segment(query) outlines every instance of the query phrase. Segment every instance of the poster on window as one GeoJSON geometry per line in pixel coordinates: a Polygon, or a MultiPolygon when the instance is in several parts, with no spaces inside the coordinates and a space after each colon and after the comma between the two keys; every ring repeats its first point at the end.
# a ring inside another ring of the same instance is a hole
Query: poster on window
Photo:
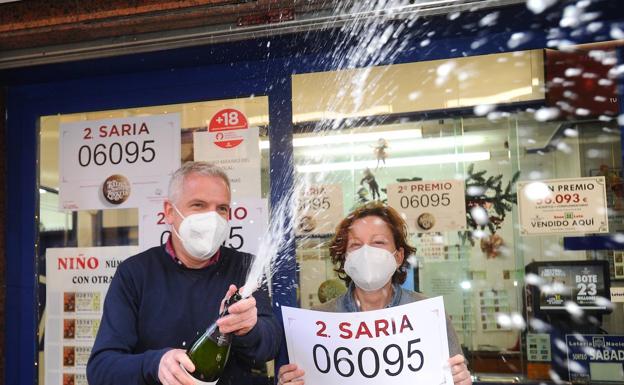
{"type": "Polygon", "coordinates": [[[575,362],[574,369],[570,364],[569,373],[570,380],[574,383],[597,383],[601,381],[612,383],[624,383],[624,335],[584,334],[577,333],[575,334],[565,334],[565,341],[567,348],[567,358],[569,362],[575,362]]]}
{"type": "Polygon", "coordinates": [[[166,243],[171,233],[171,226],[166,222],[164,210],[164,204],[166,197],[159,198],[154,197],[146,199],[139,209],[139,246],[141,250],[146,250],[153,247],[162,245],[166,243]]]}
{"type": "Polygon", "coordinates": [[[56,385],[71,383],[77,385],[86,385],[86,365],[99,327],[104,301],[109,285],[118,265],[124,260],[138,252],[138,248],[134,246],[117,246],[113,247],[85,248],[47,248],[46,253],[46,312],[45,335],[45,384],[56,385]]]}
{"type": "Polygon", "coordinates": [[[194,160],[211,162],[223,168],[230,178],[233,199],[246,197],[261,198],[261,177],[259,139],[259,127],[250,126],[244,113],[235,109],[227,108],[219,111],[211,118],[206,131],[197,131],[193,133],[193,142],[194,160]]]}
{"type": "Polygon", "coordinates": [[[582,310],[597,310],[606,311],[609,307],[601,299],[608,297],[609,277],[605,275],[605,268],[603,264],[579,262],[571,264],[546,264],[542,266],[538,266],[537,273],[544,283],[540,288],[539,310],[556,310],[567,311],[569,304],[574,303],[582,310]]]}
{"type": "Polygon", "coordinates": [[[256,255],[258,254],[262,238],[266,236],[265,232],[268,228],[268,203],[266,199],[248,198],[234,199],[231,205],[229,215],[229,234],[225,241],[224,246],[256,255]]]}
{"type": "Polygon", "coordinates": [[[428,263],[435,262],[440,262],[448,259],[449,255],[449,243],[445,233],[419,233],[414,239],[417,251],[416,254],[424,259],[424,261],[428,263]]]}
{"type": "Polygon", "coordinates": [[[61,209],[70,210],[103,209],[139,207],[145,198],[166,196],[168,178],[162,178],[172,174],[180,165],[180,114],[169,114],[62,123],[60,127],[59,169],[60,173],[59,205],[61,209]]]}
{"type": "Polygon", "coordinates": [[[599,177],[575,178],[517,182],[518,211],[520,219],[520,235],[526,235],[588,233],[608,233],[608,216],[604,177],[599,177]]]}
{"type": "Polygon", "coordinates": [[[438,232],[462,230],[466,228],[466,211],[464,181],[458,180],[440,180],[438,181],[424,181],[389,184],[387,188],[388,204],[394,208],[405,217],[411,232],[438,232]]]}
{"type": "Polygon", "coordinates": [[[328,184],[324,185],[318,185],[304,186],[299,192],[297,199],[297,209],[296,232],[298,236],[331,234],[335,232],[337,226],[344,216],[343,210],[343,197],[342,186],[339,184],[328,184]]]}
{"type": "Polygon", "coordinates": [[[412,303],[380,310],[350,313],[335,313],[314,311],[282,306],[282,312],[289,359],[305,371],[305,382],[312,384],[342,384],[346,385],[383,384],[403,385],[422,384],[452,384],[453,380],[448,365],[444,368],[449,356],[444,305],[441,296],[412,303]]]}

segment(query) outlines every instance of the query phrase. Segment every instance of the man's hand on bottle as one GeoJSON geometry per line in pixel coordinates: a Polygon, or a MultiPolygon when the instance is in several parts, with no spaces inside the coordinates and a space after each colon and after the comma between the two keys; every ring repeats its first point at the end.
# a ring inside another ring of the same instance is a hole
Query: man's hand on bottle
{"type": "MultiPolygon", "coordinates": [[[[233,333],[238,336],[246,335],[257,323],[257,312],[255,297],[251,296],[241,300],[229,307],[229,315],[222,318],[217,321],[218,329],[223,333],[233,333]]],[[[235,285],[230,285],[225,298],[228,298],[236,292],[237,288],[235,285]]]]}
{"type": "Polygon", "coordinates": [[[196,368],[187,355],[185,350],[179,349],[173,349],[166,352],[162,357],[159,364],[158,373],[159,381],[164,385],[195,385],[195,380],[180,367],[183,365],[187,372],[193,372],[196,368]]]}

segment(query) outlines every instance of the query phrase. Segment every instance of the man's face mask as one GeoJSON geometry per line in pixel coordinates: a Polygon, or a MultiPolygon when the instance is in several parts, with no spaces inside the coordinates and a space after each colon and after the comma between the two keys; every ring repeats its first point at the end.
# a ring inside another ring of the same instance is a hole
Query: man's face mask
{"type": "Polygon", "coordinates": [[[347,253],[344,270],[354,282],[356,286],[366,291],[372,291],[380,289],[390,280],[397,268],[397,263],[395,259],[394,254],[382,248],[372,247],[365,244],[361,247],[353,251],[347,253]]]}
{"type": "Polygon", "coordinates": [[[173,225],[172,229],[182,242],[184,248],[190,255],[199,260],[208,260],[215,254],[228,235],[229,227],[229,223],[221,216],[214,211],[192,214],[185,217],[181,213],[176,206],[172,204],[176,211],[183,219],[179,227],[179,234],[173,225]]]}

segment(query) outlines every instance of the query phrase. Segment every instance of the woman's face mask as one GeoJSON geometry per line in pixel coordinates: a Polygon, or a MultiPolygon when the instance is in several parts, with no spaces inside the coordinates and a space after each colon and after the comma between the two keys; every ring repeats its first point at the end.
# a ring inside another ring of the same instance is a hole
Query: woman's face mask
{"type": "Polygon", "coordinates": [[[374,247],[365,244],[357,249],[347,253],[344,270],[354,282],[356,286],[363,290],[368,291],[379,290],[389,282],[392,276],[397,269],[397,263],[394,254],[385,249],[374,247]]]}
{"type": "Polygon", "coordinates": [[[229,227],[229,223],[220,215],[214,211],[192,214],[184,217],[175,205],[172,206],[183,219],[179,227],[179,234],[173,225],[172,229],[182,242],[184,248],[190,255],[199,260],[208,260],[215,254],[228,235],[229,227]]]}

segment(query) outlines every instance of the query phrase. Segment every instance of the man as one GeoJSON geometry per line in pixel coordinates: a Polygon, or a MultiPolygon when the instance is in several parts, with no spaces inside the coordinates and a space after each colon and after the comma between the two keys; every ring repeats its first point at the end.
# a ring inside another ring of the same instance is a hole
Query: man
{"type": "MultiPolygon", "coordinates": [[[[198,334],[202,333],[216,319],[223,298],[230,295],[243,284],[251,261],[251,255],[221,246],[230,231],[227,223],[231,197],[229,181],[226,175],[220,168],[204,162],[188,162],[173,174],[169,187],[169,196],[164,206],[166,220],[171,226],[172,234],[166,245],[152,248],[128,259],[119,266],[107,294],[101,323],[87,368],[89,385],[163,384],[168,385],[195,385],[195,380],[181,368],[191,373],[195,368],[185,352],[198,334]]],[[[233,334],[231,354],[219,384],[251,384],[251,366],[274,358],[280,346],[281,329],[274,317],[267,291],[260,289],[254,295],[231,306],[228,315],[218,322],[221,332],[233,334]]]]}

